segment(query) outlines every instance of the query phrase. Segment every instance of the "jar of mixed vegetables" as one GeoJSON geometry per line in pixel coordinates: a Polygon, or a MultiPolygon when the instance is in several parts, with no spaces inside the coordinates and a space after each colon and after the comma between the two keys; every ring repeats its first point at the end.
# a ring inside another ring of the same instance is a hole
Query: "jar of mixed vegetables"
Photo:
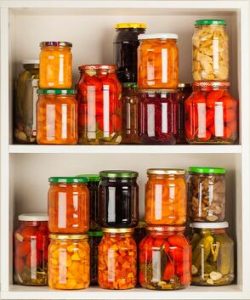
{"type": "Polygon", "coordinates": [[[103,234],[103,232],[101,231],[89,231],[88,234],[89,238],[90,250],[90,279],[91,285],[97,285],[98,281],[98,247],[101,241],[103,234]]]}

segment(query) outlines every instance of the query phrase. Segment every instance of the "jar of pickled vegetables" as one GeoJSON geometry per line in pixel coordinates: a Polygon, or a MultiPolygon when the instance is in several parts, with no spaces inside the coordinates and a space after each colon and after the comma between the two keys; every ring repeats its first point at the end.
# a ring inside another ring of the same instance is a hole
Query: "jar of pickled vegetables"
{"type": "Polygon", "coordinates": [[[116,65],[84,65],[79,67],[81,75],[80,79],[77,85],[77,96],[79,104],[79,144],[119,144],[121,141],[121,122],[122,124],[121,115],[121,86],[115,73],[116,69],[116,65]]]}
{"type": "Polygon", "coordinates": [[[170,33],[161,33],[157,34],[143,34],[139,35],[140,45],[138,49],[138,87],[141,89],[148,89],[152,88],[161,89],[177,89],[178,85],[178,75],[179,71],[178,50],[177,43],[178,35],[170,33]]]}
{"type": "Polygon", "coordinates": [[[226,190],[225,185],[225,177],[226,171],[224,168],[202,167],[189,167],[188,194],[189,208],[190,217],[191,221],[196,222],[213,222],[224,221],[225,215],[225,194],[226,190]]]}
{"type": "Polygon", "coordinates": [[[206,81],[210,80],[221,81],[228,80],[229,74],[229,57],[228,36],[226,32],[226,24],[225,20],[215,19],[205,19],[203,20],[197,20],[195,23],[195,31],[192,39],[193,49],[193,77],[194,81],[206,81]]]}
{"type": "Polygon", "coordinates": [[[23,62],[23,66],[24,70],[20,73],[18,79],[15,93],[14,108],[15,115],[14,116],[14,138],[17,143],[35,143],[36,139],[36,103],[38,98],[37,94],[39,75],[39,60],[27,60],[23,62]]]}
{"type": "Polygon", "coordinates": [[[89,231],[88,234],[89,238],[90,250],[90,279],[91,285],[97,285],[98,281],[98,247],[101,241],[103,234],[103,232],[101,231],[89,231]]]}
{"type": "Polygon", "coordinates": [[[86,184],[88,179],[84,177],[49,177],[50,186],[48,196],[49,229],[52,233],[75,234],[80,234],[88,231],[89,227],[89,191],[86,184]]]}
{"type": "Polygon", "coordinates": [[[234,242],[228,235],[226,231],[228,227],[228,222],[222,222],[218,223],[192,223],[191,226],[193,228],[192,241],[191,240],[192,246],[192,285],[209,286],[217,286],[228,285],[232,283],[234,279],[234,242]]]}
{"type": "Polygon", "coordinates": [[[193,93],[185,102],[185,132],[188,143],[193,144],[231,144],[235,143],[238,137],[238,101],[233,98],[229,93],[228,89],[230,84],[227,82],[195,82],[193,85],[193,93]]]}
{"type": "Polygon", "coordinates": [[[192,249],[184,235],[185,227],[179,226],[155,226],[151,227],[147,227],[148,233],[146,237],[141,242],[139,246],[139,260],[140,266],[139,277],[139,281],[142,287],[150,289],[163,290],[173,290],[182,289],[189,286],[191,282],[191,259],[192,249]]]}
{"type": "Polygon", "coordinates": [[[88,288],[90,283],[90,249],[88,241],[88,235],[64,235],[50,234],[50,243],[48,251],[48,283],[50,288],[56,289],[60,289],[71,290],[88,288]]]}
{"type": "Polygon", "coordinates": [[[47,275],[48,270],[47,266],[48,262],[48,246],[49,242],[48,235],[48,216],[43,214],[23,214],[18,216],[19,225],[17,229],[14,234],[14,279],[15,283],[23,285],[38,286],[46,286],[48,282],[47,275]]]}
{"type": "Polygon", "coordinates": [[[114,55],[115,53],[114,63],[118,66],[117,73],[120,82],[132,82],[137,83],[137,49],[139,45],[138,35],[144,33],[146,28],[146,24],[142,23],[118,23],[115,27],[117,32],[114,43],[114,55]]]}
{"type": "Polygon", "coordinates": [[[133,238],[133,228],[103,228],[104,235],[98,249],[98,283],[101,288],[110,289],[116,289],[120,290],[133,288],[136,286],[137,276],[137,253],[136,244],[133,238]]]}
{"type": "Polygon", "coordinates": [[[184,225],[186,221],[187,209],[186,184],[185,174],[185,170],[181,169],[163,169],[159,168],[157,169],[148,169],[147,172],[148,176],[148,180],[146,185],[145,202],[145,220],[148,225],[184,225]]]}
{"type": "Polygon", "coordinates": [[[72,54],[71,52],[72,44],[68,42],[60,41],[45,41],[40,43],[41,50],[40,55],[40,72],[39,87],[43,89],[51,88],[56,89],[68,89],[72,88],[72,54]]]}
{"type": "Polygon", "coordinates": [[[133,227],[137,226],[138,220],[138,193],[139,195],[137,181],[138,173],[133,171],[123,170],[108,170],[106,171],[101,171],[100,174],[101,179],[99,187],[99,203],[100,221],[100,225],[104,227],[113,227],[118,228],[129,227],[133,227]]]}
{"type": "Polygon", "coordinates": [[[78,139],[77,116],[77,103],[74,90],[66,90],[44,89],[46,90],[38,89],[39,99],[37,105],[37,143],[40,144],[76,144],[78,139]]]}

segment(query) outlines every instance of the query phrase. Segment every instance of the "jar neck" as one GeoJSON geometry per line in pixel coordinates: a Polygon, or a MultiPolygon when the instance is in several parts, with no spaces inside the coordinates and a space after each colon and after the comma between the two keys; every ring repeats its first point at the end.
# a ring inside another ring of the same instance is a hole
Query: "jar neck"
{"type": "Polygon", "coordinates": [[[112,237],[116,238],[114,237],[121,238],[126,238],[131,237],[133,236],[133,232],[129,232],[123,233],[118,232],[112,233],[114,232],[110,233],[112,232],[105,232],[103,233],[104,237],[111,237],[112,239],[112,237]]]}
{"type": "Polygon", "coordinates": [[[167,237],[173,235],[180,235],[184,236],[184,230],[173,230],[175,229],[168,230],[166,229],[162,231],[152,230],[148,231],[148,233],[150,236],[157,237],[163,237],[161,238],[167,237]]]}
{"type": "Polygon", "coordinates": [[[213,234],[225,234],[227,233],[225,228],[218,228],[214,229],[196,229],[197,231],[203,235],[205,235],[209,233],[210,235],[210,233],[213,234]]]}
{"type": "Polygon", "coordinates": [[[148,174],[148,178],[151,179],[164,179],[168,178],[169,179],[173,179],[182,177],[184,178],[185,176],[184,175],[168,174],[161,175],[159,174],[148,174]]]}
{"type": "Polygon", "coordinates": [[[50,183],[50,186],[53,187],[65,187],[63,188],[68,187],[78,187],[86,184],[82,183],[50,183]]]}
{"type": "Polygon", "coordinates": [[[220,90],[224,91],[228,91],[229,89],[228,87],[218,86],[217,87],[215,86],[210,85],[204,86],[199,86],[194,85],[193,87],[193,91],[196,92],[201,92],[199,91],[205,92],[216,91],[220,90]]]}
{"type": "Polygon", "coordinates": [[[19,219],[19,223],[21,227],[22,227],[35,226],[33,227],[44,225],[42,226],[47,226],[48,222],[46,221],[20,221],[19,219]]]}
{"type": "Polygon", "coordinates": [[[113,182],[128,183],[136,183],[137,178],[111,178],[105,177],[100,180],[102,181],[112,182],[115,183],[113,182]]]}

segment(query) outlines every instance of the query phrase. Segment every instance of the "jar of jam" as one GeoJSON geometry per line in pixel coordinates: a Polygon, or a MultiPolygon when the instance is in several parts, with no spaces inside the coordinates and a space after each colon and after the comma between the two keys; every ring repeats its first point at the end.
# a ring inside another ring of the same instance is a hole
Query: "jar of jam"
{"type": "Polygon", "coordinates": [[[137,276],[137,253],[136,244],[133,238],[133,228],[103,228],[104,235],[100,244],[98,248],[98,283],[101,288],[110,289],[116,289],[120,290],[133,288],[136,286],[137,276]]]}
{"type": "Polygon", "coordinates": [[[50,234],[50,243],[48,251],[48,283],[50,288],[55,289],[59,289],[72,290],[88,288],[90,283],[90,249],[88,241],[88,235],[64,235],[50,234]]]}
{"type": "Polygon", "coordinates": [[[114,63],[118,66],[117,73],[120,82],[132,82],[137,83],[137,49],[139,45],[138,35],[144,33],[146,28],[146,24],[142,23],[118,23],[115,27],[117,32],[114,43],[114,56],[115,54],[114,63]]]}
{"type": "Polygon", "coordinates": [[[78,139],[77,116],[77,103],[74,90],[56,90],[44,89],[46,90],[39,89],[38,92],[39,98],[37,104],[37,144],[52,144],[56,145],[63,144],[76,144],[78,139]]]}
{"type": "Polygon", "coordinates": [[[178,52],[177,42],[178,36],[177,34],[167,33],[161,33],[157,34],[143,34],[139,35],[140,45],[138,49],[138,87],[141,89],[177,89],[178,85],[178,75],[179,71],[178,52]]]}
{"type": "Polygon", "coordinates": [[[185,174],[185,170],[181,169],[160,169],[148,169],[147,172],[148,176],[148,180],[146,185],[145,202],[145,220],[148,225],[184,225],[186,221],[187,208],[186,185],[185,174]]]}
{"type": "Polygon", "coordinates": [[[99,206],[100,220],[101,226],[106,227],[113,227],[117,228],[130,227],[136,227],[138,222],[138,185],[136,181],[138,176],[137,172],[125,170],[108,170],[106,171],[101,171],[100,174],[101,179],[99,187],[99,206]]]}
{"type": "Polygon", "coordinates": [[[121,86],[115,73],[116,69],[116,65],[84,65],[79,67],[81,75],[80,79],[77,85],[79,108],[79,144],[119,144],[121,141],[121,122],[122,124],[121,115],[121,86]]]}
{"type": "Polygon", "coordinates": [[[139,246],[139,261],[140,265],[139,280],[142,287],[150,289],[161,290],[176,290],[185,288],[189,286],[191,282],[191,261],[192,249],[184,235],[185,227],[179,226],[155,226],[151,227],[147,227],[148,234],[141,242],[139,246]]]}
{"type": "Polygon", "coordinates": [[[192,223],[191,226],[193,228],[192,241],[191,240],[192,246],[192,284],[202,286],[222,286],[231,284],[234,280],[234,242],[228,235],[226,231],[228,227],[228,222],[221,222],[219,223],[192,223]]]}
{"type": "Polygon", "coordinates": [[[86,184],[87,182],[87,178],[81,177],[49,177],[50,186],[48,196],[49,227],[50,232],[54,233],[73,234],[80,234],[88,231],[89,227],[89,192],[86,184]]]}
{"type": "Polygon", "coordinates": [[[49,242],[48,235],[48,216],[43,214],[23,214],[18,216],[19,225],[17,229],[14,234],[14,280],[16,284],[35,286],[46,286],[48,281],[47,278],[47,274],[48,270],[47,266],[48,262],[48,252],[47,250],[49,242]]]}
{"type": "Polygon", "coordinates": [[[91,285],[97,285],[98,281],[98,247],[101,241],[103,234],[103,232],[101,231],[89,231],[88,234],[89,238],[90,250],[90,279],[91,285]]]}
{"type": "Polygon", "coordinates": [[[60,41],[46,41],[40,43],[41,50],[40,55],[40,72],[39,87],[43,89],[51,88],[56,89],[68,89],[72,88],[72,54],[71,52],[72,44],[68,42],[60,41]]]}
{"type": "Polygon", "coordinates": [[[230,85],[229,82],[194,82],[193,87],[193,92],[189,98],[185,102],[185,132],[188,143],[193,144],[231,144],[235,143],[238,137],[238,101],[233,98],[229,93],[228,89],[230,85]]]}

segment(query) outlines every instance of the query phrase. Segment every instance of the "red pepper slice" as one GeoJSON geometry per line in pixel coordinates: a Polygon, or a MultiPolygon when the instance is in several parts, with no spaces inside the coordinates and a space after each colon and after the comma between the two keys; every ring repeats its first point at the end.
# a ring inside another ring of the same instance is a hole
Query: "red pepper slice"
{"type": "Polygon", "coordinates": [[[173,247],[169,249],[169,253],[172,259],[176,262],[183,262],[183,249],[181,248],[175,247],[175,248],[173,247]]]}
{"type": "Polygon", "coordinates": [[[178,235],[173,235],[169,237],[168,236],[168,241],[171,246],[178,247],[182,248],[187,247],[188,243],[186,239],[182,236],[178,235]]]}
{"type": "Polygon", "coordinates": [[[165,269],[164,270],[163,276],[163,280],[168,281],[174,276],[175,272],[174,265],[170,262],[169,261],[166,265],[165,269]]]}

